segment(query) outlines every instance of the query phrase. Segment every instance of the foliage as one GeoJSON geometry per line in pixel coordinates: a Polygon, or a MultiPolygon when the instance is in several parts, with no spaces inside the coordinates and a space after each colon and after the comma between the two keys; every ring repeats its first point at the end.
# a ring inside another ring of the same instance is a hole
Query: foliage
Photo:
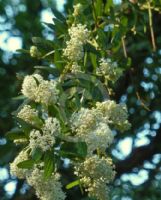
{"type": "MultiPolygon", "coordinates": [[[[59,46],[65,47],[65,43],[61,43],[67,39],[62,35],[67,33],[67,29],[65,26],[70,26],[73,22],[72,10],[66,25],[61,22],[65,18],[59,13],[54,12],[56,17],[54,26],[49,24],[50,28],[54,31],[56,38],[53,43],[48,41],[43,45],[45,41],[39,38],[33,40],[34,45],[36,46],[45,60],[35,68],[44,69],[44,73],[47,77],[48,72],[57,76],[63,72],[62,80],[66,82],[62,88],[68,91],[74,101],[69,101],[68,107],[73,108],[73,106],[78,107],[82,106],[79,100],[83,88],[85,87],[83,105],[90,106],[91,98],[96,102],[108,98],[103,86],[100,84],[94,84],[96,80],[92,75],[98,65],[98,58],[107,56],[118,62],[121,69],[125,71],[123,76],[117,81],[115,85],[112,82],[104,81],[105,86],[108,87],[108,91],[110,98],[120,101],[120,99],[125,99],[129,109],[130,115],[130,121],[132,125],[131,131],[121,134],[117,131],[116,136],[116,142],[113,148],[117,150],[117,142],[129,135],[135,143],[140,131],[147,129],[151,131],[148,135],[148,140],[151,141],[149,145],[138,148],[134,145],[131,157],[119,162],[116,154],[113,155],[116,160],[116,169],[118,173],[118,180],[116,180],[116,191],[118,195],[114,192],[114,197],[119,199],[123,196],[129,196],[133,199],[137,199],[141,197],[158,199],[160,194],[157,189],[157,185],[152,182],[148,182],[149,193],[145,194],[143,191],[145,186],[141,184],[139,190],[132,185],[127,189],[123,181],[118,182],[120,174],[131,172],[132,169],[137,167],[137,170],[144,168],[143,161],[148,159],[154,166],[155,170],[151,169],[147,169],[149,176],[149,180],[157,174],[160,168],[155,166],[153,159],[153,155],[160,152],[158,141],[160,137],[160,129],[156,127],[157,120],[155,117],[156,113],[160,111],[159,98],[160,100],[159,88],[160,84],[159,77],[159,70],[160,58],[159,50],[160,44],[160,38],[159,34],[160,28],[156,25],[160,17],[159,11],[160,5],[160,1],[153,1],[149,4],[144,1],[137,3],[134,1],[125,1],[118,6],[111,1],[106,2],[102,1],[94,1],[92,6],[85,1],[74,2],[84,4],[84,14],[78,19],[83,25],[85,21],[88,27],[93,27],[93,31],[92,36],[97,39],[89,44],[85,45],[85,54],[83,63],[81,63],[82,68],[85,72],[89,71],[91,74],[85,81],[80,72],[75,78],[75,75],[67,76],[67,81],[65,78],[68,68],[64,71],[65,64],[60,61],[61,59],[59,46]],[[53,61],[57,70],[51,72],[51,68],[46,66],[53,61]],[[80,89],[75,91],[74,87],[70,90],[69,88],[80,84],[80,89]],[[139,152],[140,156],[140,160],[136,156],[139,152]],[[94,22],[88,19],[94,17],[94,22]],[[101,52],[97,44],[101,45],[101,52]],[[53,47],[57,50],[53,53],[53,47]],[[131,192],[135,188],[135,193],[131,192]],[[152,11],[153,15],[150,14],[152,11]]],[[[66,96],[62,97],[63,108],[66,108],[66,96]]],[[[50,112],[61,112],[56,108],[52,108],[50,112]]],[[[69,10],[72,0],[67,5],[69,10]]],[[[35,65],[32,60],[31,66],[35,65]]],[[[133,173],[137,173],[134,169],[133,173]]]]}

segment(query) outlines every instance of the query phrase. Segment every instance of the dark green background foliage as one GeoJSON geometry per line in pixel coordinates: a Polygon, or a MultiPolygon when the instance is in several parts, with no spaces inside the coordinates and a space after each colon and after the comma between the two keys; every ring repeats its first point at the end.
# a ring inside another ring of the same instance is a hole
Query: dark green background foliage
{"type": "MultiPolygon", "coordinates": [[[[161,94],[160,90],[161,86],[161,28],[160,24],[161,20],[161,0],[144,1],[146,0],[139,1],[140,5],[136,4],[137,0],[124,0],[122,4],[115,5],[112,0],[95,0],[91,1],[87,0],[78,0],[74,2],[86,5],[85,15],[80,19],[82,23],[90,24],[90,15],[95,16],[95,26],[99,27],[96,35],[98,35],[97,40],[103,41],[102,48],[108,48],[107,55],[114,60],[118,61],[120,67],[126,70],[123,75],[118,81],[115,86],[111,85],[113,91],[110,95],[111,99],[115,99],[118,103],[121,101],[127,103],[129,114],[129,119],[132,125],[131,129],[124,133],[116,132],[115,140],[111,150],[111,154],[115,163],[117,173],[111,195],[113,200],[119,200],[126,196],[126,200],[136,200],[140,199],[149,200],[157,200],[161,199],[161,175],[160,171],[161,167],[161,125],[161,94]],[[132,138],[132,149],[129,155],[121,159],[118,155],[118,145],[120,141],[127,138],[132,138]],[[148,176],[144,183],[137,185],[133,176],[143,171],[147,172],[148,176]],[[141,135],[142,132],[142,138],[146,138],[148,143],[138,146],[134,145],[141,135]],[[108,30],[111,24],[118,25],[108,31],[104,31],[102,22],[106,22],[108,30]],[[133,182],[126,180],[124,175],[132,175],[133,182]],[[148,10],[147,6],[147,2],[151,2],[151,8],[148,10]],[[95,12],[92,13],[91,4],[93,5],[95,12]],[[153,25],[150,29],[150,22],[152,18],[153,25]],[[152,16],[150,19],[148,11],[152,12],[152,16]],[[153,43],[151,36],[154,33],[153,43]],[[125,43],[125,49],[122,48],[125,43]]],[[[19,150],[13,143],[4,139],[5,133],[11,129],[14,125],[14,121],[12,117],[12,112],[17,108],[21,101],[12,98],[19,95],[22,81],[25,74],[30,74],[34,72],[34,66],[41,65],[45,65],[48,61],[41,61],[30,57],[27,53],[15,54],[0,49],[0,90],[1,94],[0,103],[0,167],[8,169],[8,163],[11,162],[19,150]]],[[[44,29],[46,35],[51,34],[56,34],[60,35],[67,31],[65,22],[61,22],[55,19],[55,25],[48,24],[49,28],[45,27],[40,21],[40,15],[43,10],[47,8],[52,8],[57,18],[64,20],[60,14],[55,11],[56,6],[55,1],[49,0],[44,1],[37,0],[33,1],[27,0],[18,1],[6,0],[0,0],[0,30],[0,34],[6,32],[11,36],[21,37],[22,41],[22,49],[29,49],[33,43],[41,49],[44,54],[46,52],[43,41],[31,38],[36,37],[44,37],[44,29]],[[53,29],[58,30],[57,34],[53,29]]],[[[11,198],[5,190],[5,185],[16,178],[9,177],[6,179],[0,179],[0,200],[15,199],[36,199],[33,190],[27,187],[25,197],[24,193],[26,186],[24,181],[17,180],[16,190],[11,198]]],[[[70,200],[85,199],[81,194],[77,187],[68,192],[70,200]]],[[[61,169],[64,176],[64,183],[70,182],[73,178],[69,169],[61,169]]],[[[55,49],[61,40],[60,38],[57,43],[53,41],[45,43],[49,52],[53,50],[53,45],[55,49]]],[[[95,51],[91,47],[87,47],[91,53],[89,58],[95,67],[98,63],[95,60],[95,51]]],[[[65,4],[64,16],[68,12],[72,12],[73,1],[71,0],[65,4]]],[[[49,57],[55,62],[60,58],[58,51],[55,57],[49,57]]],[[[60,71],[64,68],[62,63],[56,63],[60,71]]]]}

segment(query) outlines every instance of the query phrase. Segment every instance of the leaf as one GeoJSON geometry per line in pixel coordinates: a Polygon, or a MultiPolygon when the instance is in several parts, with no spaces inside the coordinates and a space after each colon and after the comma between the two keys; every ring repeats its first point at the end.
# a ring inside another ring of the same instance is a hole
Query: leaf
{"type": "Polygon", "coordinates": [[[39,48],[47,51],[48,52],[54,50],[54,42],[53,42],[49,40],[44,39],[40,37],[32,37],[32,42],[39,48]]]}
{"type": "Polygon", "coordinates": [[[55,25],[51,23],[49,23],[43,22],[44,26],[45,25],[50,29],[54,31],[55,29],[55,25]]]}
{"type": "Polygon", "coordinates": [[[65,82],[65,86],[67,86],[67,83],[68,83],[68,88],[69,87],[74,86],[74,83],[76,87],[81,86],[82,86],[82,87],[87,89],[91,95],[94,93],[91,93],[93,89],[97,90],[99,94],[99,96],[97,96],[96,100],[104,100],[109,99],[108,91],[106,89],[100,80],[93,76],[89,74],[85,74],[81,72],[76,72],[78,73],[68,75],[67,78],[69,78],[69,83],[67,82],[66,84],[65,82]],[[77,81],[74,80],[78,79],[77,80],[77,81]],[[90,83],[90,88],[89,86],[90,83]]]}
{"type": "Polygon", "coordinates": [[[68,27],[67,27],[65,23],[61,23],[63,22],[57,19],[58,18],[53,18],[54,23],[56,32],[58,33],[59,31],[59,34],[64,34],[67,30],[68,27]]]}
{"type": "Polygon", "coordinates": [[[102,0],[95,0],[94,6],[95,4],[95,10],[97,17],[100,16],[102,16],[103,7],[103,3],[102,0]]]}
{"type": "Polygon", "coordinates": [[[42,158],[43,153],[41,149],[40,148],[36,148],[32,151],[31,155],[33,160],[37,162],[38,161],[42,158]]]}
{"type": "Polygon", "coordinates": [[[78,143],[72,142],[67,142],[63,144],[62,143],[60,154],[63,157],[73,159],[77,158],[81,158],[81,159],[86,157],[87,153],[87,146],[85,142],[76,142],[78,143]]]}
{"type": "Polygon", "coordinates": [[[60,61],[62,59],[61,56],[60,51],[58,50],[56,50],[54,56],[54,61],[56,68],[58,68],[60,71],[64,69],[64,67],[63,63],[57,61],[60,61]]]}
{"type": "Polygon", "coordinates": [[[61,21],[64,22],[66,21],[66,19],[61,12],[60,12],[55,8],[51,8],[52,11],[55,17],[61,21]]]}
{"type": "Polygon", "coordinates": [[[114,3],[113,4],[113,0],[108,0],[107,2],[106,0],[105,10],[105,14],[109,15],[110,8],[113,7],[114,3]]]}
{"type": "Polygon", "coordinates": [[[80,184],[80,180],[75,180],[77,181],[74,181],[70,183],[67,185],[66,184],[66,189],[70,189],[80,184]]]}
{"type": "Polygon", "coordinates": [[[84,63],[83,61],[84,67],[86,67],[88,54],[89,53],[85,52],[84,57],[84,63]]]}
{"type": "Polygon", "coordinates": [[[23,49],[17,49],[16,51],[21,53],[25,53],[29,54],[31,52],[29,50],[23,49]]]}
{"type": "Polygon", "coordinates": [[[53,153],[48,151],[48,152],[45,153],[44,160],[44,177],[45,179],[49,178],[54,170],[54,162],[55,158],[54,160],[54,154],[53,153]]]}
{"type": "Polygon", "coordinates": [[[97,55],[99,55],[99,53],[93,45],[89,43],[87,43],[84,47],[86,52],[91,52],[97,55]]]}
{"type": "Polygon", "coordinates": [[[35,162],[32,160],[27,160],[23,161],[17,164],[18,167],[20,168],[27,169],[31,169],[33,166],[35,162]]]}
{"type": "Polygon", "coordinates": [[[98,65],[97,64],[97,56],[95,54],[91,53],[90,52],[90,56],[92,64],[94,68],[95,69],[96,69],[98,65]]]}
{"type": "Polygon", "coordinates": [[[16,117],[16,120],[24,132],[28,134],[32,129],[38,129],[38,128],[26,122],[20,118],[16,117]]]}
{"type": "Polygon", "coordinates": [[[26,136],[22,130],[18,128],[16,128],[12,130],[7,132],[6,135],[6,137],[10,140],[21,139],[28,138],[26,136]]]}
{"type": "Polygon", "coordinates": [[[50,73],[56,77],[58,77],[60,74],[59,70],[55,68],[46,66],[36,66],[33,68],[37,69],[44,70],[50,73]]]}
{"type": "Polygon", "coordinates": [[[67,119],[66,114],[62,108],[55,105],[50,105],[48,111],[49,109],[49,111],[52,116],[56,116],[60,121],[62,124],[62,125],[67,122],[67,119]]]}
{"type": "Polygon", "coordinates": [[[16,101],[19,100],[23,100],[27,98],[23,95],[19,95],[19,96],[14,97],[11,99],[16,101]]]}

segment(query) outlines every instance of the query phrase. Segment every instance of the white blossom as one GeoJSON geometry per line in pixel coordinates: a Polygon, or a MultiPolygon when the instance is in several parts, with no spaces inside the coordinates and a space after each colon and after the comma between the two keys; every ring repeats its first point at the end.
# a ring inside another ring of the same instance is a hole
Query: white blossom
{"type": "Polygon", "coordinates": [[[85,160],[83,163],[79,164],[75,167],[75,173],[80,179],[81,184],[85,187],[85,189],[89,194],[89,196],[94,197],[100,200],[107,200],[109,197],[109,190],[107,184],[109,184],[114,179],[115,175],[114,167],[113,166],[112,161],[110,158],[106,158],[104,157],[100,158],[96,155],[93,155],[85,160]]]}
{"type": "Polygon", "coordinates": [[[32,74],[34,75],[29,75],[25,76],[22,86],[22,90],[21,90],[24,96],[28,97],[29,99],[34,100],[36,99],[38,85],[42,80],[43,82],[43,77],[41,75],[37,74],[32,74]]]}
{"type": "Polygon", "coordinates": [[[104,75],[106,80],[115,82],[115,80],[116,82],[121,75],[122,73],[122,71],[118,66],[116,62],[112,62],[112,60],[108,58],[109,59],[104,59],[103,57],[100,61],[100,64],[96,71],[96,74],[100,75],[104,75]]]}
{"type": "Polygon", "coordinates": [[[87,29],[86,25],[79,24],[75,25],[73,24],[69,30],[68,31],[70,36],[72,40],[75,39],[78,43],[78,41],[82,43],[83,44],[85,44],[89,38],[90,34],[89,30],[87,29]]]}
{"type": "Polygon", "coordinates": [[[73,16],[75,16],[75,17],[80,15],[80,14],[82,11],[82,4],[79,3],[73,6],[74,8],[73,16]]]}
{"type": "Polygon", "coordinates": [[[59,90],[57,89],[57,85],[56,81],[53,80],[49,81],[45,81],[45,80],[41,82],[40,83],[37,89],[37,97],[35,99],[36,102],[41,102],[41,103],[46,105],[50,105],[57,102],[58,98],[59,90]]]}
{"type": "Polygon", "coordinates": [[[86,142],[88,149],[88,155],[90,155],[92,154],[94,150],[98,149],[104,152],[108,146],[112,143],[113,139],[113,135],[107,123],[105,123],[105,119],[103,117],[102,113],[97,110],[98,109],[93,109],[81,108],[80,110],[72,115],[70,120],[72,129],[76,134],[75,138],[76,137],[80,140],[86,142]]]}
{"type": "Polygon", "coordinates": [[[36,46],[31,46],[30,51],[31,58],[32,57],[40,58],[42,55],[41,53],[36,46]]]}
{"type": "Polygon", "coordinates": [[[87,41],[89,38],[90,33],[86,27],[86,25],[79,24],[75,25],[73,24],[71,28],[68,30],[70,38],[70,40],[66,42],[66,47],[63,51],[63,56],[67,57],[70,60],[74,62],[76,62],[82,59],[84,55],[83,46],[87,41]]]}
{"type": "Polygon", "coordinates": [[[55,143],[55,137],[59,135],[60,135],[60,125],[59,121],[55,118],[51,118],[51,117],[47,119],[46,118],[44,126],[42,127],[42,131],[38,130],[32,130],[30,133],[29,145],[32,150],[39,148],[44,152],[52,148],[55,143]]]}
{"type": "Polygon", "coordinates": [[[81,66],[79,65],[77,65],[79,64],[75,62],[72,64],[71,71],[73,73],[80,72],[81,70],[81,66]]]}
{"type": "Polygon", "coordinates": [[[102,112],[107,121],[108,122],[114,125],[115,127],[116,128],[121,131],[128,130],[130,128],[130,124],[127,119],[128,118],[128,114],[126,105],[124,104],[116,104],[116,102],[114,101],[108,100],[100,103],[99,101],[96,105],[97,109],[101,111],[99,112],[102,112]]]}
{"type": "Polygon", "coordinates": [[[28,169],[23,169],[18,167],[17,164],[25,160],[28,160],[28,154],[27,152],[23,150],[23,152],[22,150],[10,165],[10,172],[12,176],[15,176],[19,178],[20,179],[24,179],[26,175],[26,174],[28,171],[28,169]]]}
{"type": "Polygon", "coordinates": [[[83,108],[83,107],[77,112],[73,113],[70,120],[71,124],[71,127],[73,131],[77,132],[77,135],[80,135],[88,133],[89,131],[90,130],[94,128],[96,123],[96,120],[93,110],[87,109],[89,108],[83,108]]]}
{"type": "Polygon", "coordinates": [[[88,153],[89,155],[93,153],[93,151],[98,149],[103,152],[105,152],[106,148],[113,142],[113,137],[114,139],[112,132],[109,127],[106,123],[103,123],[99,122],[95,129],[90,131],[88,134],[84,135],[83,134],[80,138],[84,140],[87,144],[88,149],[88,153]]]}
{"type": "Polygon", "coordinates": [[[17,117],[22,119],[26,122],[36,126],[41,126],[42,122],[39,118],[38,113],[38,111],[30,107],[32,106],[29,105],[25,105],[20,111],[17,116],[17,117]]]}
{"type": "Polygon", "coordinates": [[[73,39],[72,39],[66,42],[66,47],[67,48],[63,49],[63,55],[69,59],[70,60],[74,62],[76,62],[82,59],[84,55],[83,46],[81,42],[76,40],[75,38],[73,39]]]}
{"type": "Polygon", "coordinates": [[[43,104],[48,105],[52,104],[57,102],[58,98],[59,91],[57,88],[57,82],[53,80],[47,81],[42,78],[43,77],[38,74],[33,74],[35,75],[29,75],[25,77],[22,86],[22,93],[27,97],[30,99],[43,104]]]}
{"type": "Polygon", "coordinates": [[[35,165],[33,170],[29,175],[28,173],[27,180],[28,184],[32,186],[35,189],[37,197],[41,199],[39,200],[64,200],[66,196],[64,192],[62,190],[62,185],[60,181],[60,175],[57,173],[53,173],[50,178],[49,178],[45,180],[44,177],[44,169],[43,171],[44,164],[42,163],[38,164],[40,165],[35,165]]]}

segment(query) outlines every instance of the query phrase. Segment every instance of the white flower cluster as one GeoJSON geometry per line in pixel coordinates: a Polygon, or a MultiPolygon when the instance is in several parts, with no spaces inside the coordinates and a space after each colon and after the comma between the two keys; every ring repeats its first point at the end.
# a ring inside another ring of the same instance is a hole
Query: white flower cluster
{"type": "Polygon", "coordinates": [[[31,58],[32,57],[40,58],[42,55],[41,53],[36,46],[31,46],[30,51],[31,58]]]}
{"type": "Polygon", "coordinates": [[[24,95],[25,96],[34,101],[37,102],[47,105],[49,105],[57,102],[58,98],[59,91],[57,88],[57,82],[53,80],[48,81],[44,80],[42,76],[38,74],[34,74],[32,75],[27,75],[24,79],[22,86],[22,92],[24,95]]]}
{"type": "Polygon", "coordinates": [[[42,163],[35,165],[34,168],[31,173],[28,174],[26,178],[29,185],[30,185],[35,189],[36,193],[37,196],[42,200],[64,200],[66,196],[64,192],[62,190],[62,185],[60,181],[60,175],[57,173],[53,173],[51,177],[46,180],[44,178],[44,169],[43,171],[44,164],[42,163]]]}
{"type": "Polygon", "coordinates": [[[74,8],[73,16],[75,17],[79,16],[82,11],[82,4],[79,3],[73,6],[74,8]]]}
{"type": "Polygon", "coordinates": [[[89,38],[90,33],[86,27],[86,25],[78,24],[75,26],[74,24],[68,31],[70,36],[70,40],[66,42],[66,49],[63,50],[63,55],[69,59],[70,61],[75,62],[76,62],[82,59],[84,54],[83,47],[83,46],[87,41],[89,38]]]}
{"type": "Polygon", "coordinates": [[[116,102],[114,101],[108,100],[101,103],[98,102],[96,105],[97,109],[101,112],[108,123],[111,124],[117,129],[121,131],[124,131],[129,129],[131,125],[128,121],[127,119],[128,117],[127,108],[125,104],[116,104],[116,102]]]}
{"type": "Polygon", "coordinates": [[[121,76],[122,72],[122,71],[118,66],[116,62],[112,62],[112,60],[108,58],[109,59],[104,59],[103,57],[100,61],[100,64],[96,71],[96,74],[100,75],[104,75],[104,76],[106,80],[114,82],[117,81],[120,76],[121,76]]]}
{"type": "Polygon", "coordinates": [[[96,109],[90,109],[92,110],[85,108],[80,108],[82,109],[78,112],[73,114],[71,118],[71,124],[73,132],[76,132],[76,137],[77,137],[81,140],[86,142],[87,144],[88,150],[88,154],[90,155],[92,154],[94,150],[98,149],[104,152],[108,146],[112,143],[113,139],[113,135],[107,123],[106,124],[102,114],[96,109]]]}
{"type": "Polygon", "coordinates": [[[87,191],[90,197],[94,197],[100,200],[108,200],[109,198],[109,189],[107,185],[108,184],[114,179],[115,175],[115,173],[114,168],[112,164],[112,160],[110,158],[106,158],[104,157],[100,158],[96,155],[93,155],[85,160],[83,163],[79,164],[75,167],[75,173],[80,179],[81,184],[86,187],[86,191],[87,191]]]}
{"type": "Polygon", "coordinates": [[[33,130],[30,132],[29,147],[33,150],[37,148],[39,148],[44,152],[52,148],[55,143],[55,137],[59,135],[60,135],[60,125],[59,121],[55,118],[53,118],[49,117],[49,118],[45,120],[45,123],[42,128],[40,132],[40,130],[33,130]]]}
{"type": "Polygon", "coordinates": [[[10,172],[12,176],[16,176],[21,179],[24,179],[26,175],[26,173],[29,171],[26,169],[22,169],[17,166],[17,164],[23,161],[28,159],[28,153],[25,151],[21,151],[15,159],[10,165],[10,172]]]}
{"type": "Polygon", "coordinates": [[[77,65],[79,64],[75,62],[72,64],[71,71],[73,73],[80,72],[81,70],[81,66],[79,65],[77,65]]]}
{"type": "Polygon", "coordinates": [[[38,111],[30,107],[32,106],[29,105],[25,105],[20,111],[17,116],[19,118],[20,118],[26,122],[36,126],[41,126],[42,124],[42,122],[38,116],[38,111]]]}

